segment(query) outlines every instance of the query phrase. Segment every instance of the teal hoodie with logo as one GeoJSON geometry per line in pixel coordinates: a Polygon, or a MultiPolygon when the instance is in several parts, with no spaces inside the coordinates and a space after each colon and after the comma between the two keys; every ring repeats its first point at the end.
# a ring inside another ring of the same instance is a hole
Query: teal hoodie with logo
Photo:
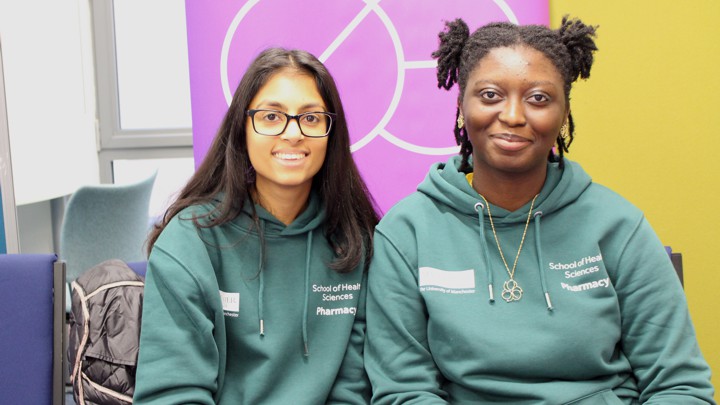
{"type": "Polygon", "coordinates": [[[212,205],[189,207],[172,219],[155,244],[149,259],[145,289],[140,347],[134,404],[367,404],[369,396],[369,384],[363,368],[364,313],[365,293],[363,265],[343,275],[327,267],[335,256],[322,231],[324,215],[316,195],[311,195],[309,207],[287,227],[259,205],[254,205],[261,225],[255,226],[247,203],[243,214],[230,223],[198,231],[189,218],[212,210],[212,205]],[[261,249],[260,232],[264,235],[265,247],[261,249]]]}
{"type": "MultiPolygon", "coordinates": [[[[369,270],[365,359],[375,404],[474,404],[497,403],[520,404],[714,404],[709,368],[699,350],[682,287],[663,246],[641,211],[612,191],[593,182],[578,164],[566,160],[564,171],[549,163],[546,181],[535,202],[514,278],[523,292],[519,301],[506,302],[502,296],[503,284],[510,278],[500,255],[484,202],[458,169],[461,157],[453,157],[445,164],[435,164],[417,191],[393,207],[376,227],[374,259],[369,270]]],[[[512,269],[530,210],[530,203],[512,212],[490,205],[490,214],[508,266],[512,269]]]]}

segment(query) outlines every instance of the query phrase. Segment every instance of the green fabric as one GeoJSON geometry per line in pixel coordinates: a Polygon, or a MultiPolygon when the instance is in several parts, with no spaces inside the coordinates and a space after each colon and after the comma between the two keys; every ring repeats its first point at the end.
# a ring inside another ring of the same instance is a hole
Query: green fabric
{"type": "Polygon", "coordinates": [[[266,243],[263,256],[257,230],[249,214],[252,207],[246,203],[246,213],[231,223],[198,231],[188,219],[194,214],[207,212],[212,207],[191,207],[172,220],[155,245],[148,263],[136,390],[134,404],[317,404],[328,403],[359,404],[368,402],[369,384],[363,368],[364,312],[365,300],[364,275],[361,267],[348,274],[339,274],[326,266],[334,257],[322,231],[323,215],[316,197],[312,195],[309,207],[288,227],[259,206],[255,206],[262,225],[266,243]],[[264,320],[264,335],[260,331],[260,315],[264,320]],[[304,348],[304,334],[308,345],[308,353],[304,348]]]}
{"type": "MultiPolygon", "coordinates": [[[[416,192],[393,207],[376,228],[374,258],[369,272],[367,317],[366,368],[373,386],[373,404],[470,404],[489,403],[538,404],[692,404],[713,403],[709,369],[699,350],[681,284],[662,245],[640,210],[612,191],[591,181],[578,164],[566,160],[564,171],[550,163],[545,184],[537,199],[514,277],[524,292],[520,301],[506,302],[501,297],[502,285],[509,277],[499,255],[485,207],[476,204],[483,201],[457,169],[460,157],[453,157],[445,164],[436,164],[416,192]],[[492,284],[495,301],[491,303],[488,285],[492,284]]],[[[512,267],[530,207],[529,203],[513,213],[492,205],[491,211],[505,257],[512,267]]]]}

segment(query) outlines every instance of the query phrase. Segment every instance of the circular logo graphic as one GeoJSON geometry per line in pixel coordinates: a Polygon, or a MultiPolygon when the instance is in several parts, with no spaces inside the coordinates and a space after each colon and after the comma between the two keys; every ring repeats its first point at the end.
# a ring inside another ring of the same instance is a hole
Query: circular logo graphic
{"type": "MultiPolygon", "coordinates": [[[[202,30],[203,36],[212,35],[216,43],[220,44],[219,59],[203,61],[202,75],[208,72],[207,63],[214,64],[221,88],[224,112],[231,101],[234,88],[251,60],[262,50],[271,46],[305,49],[318,57],[328,68],[338,85],[348,121],[354,157],[363,176],[383,212],[400,199],[414,191],[432,163],[445,160],[458,151],[452,131],[455,115],[457,90],[446,91],[437,89],[435,62],[430,56],[438,44],[437,34],[444,29],[444,23],[460,16],[473,28],[490,21],[505,21],[529,23],[547,23],[547,1],[515,0],[516,6],[509,0],[450,0],[436,1],[396,0],[337,1],[329,0],[252,0],[231,6],[225,5],[223,17],[216,17],[212,22],[210,14],[220,15],[223,7],[215,5],[213,10],[200,10],[202,25],[214,27],[212,34],[202,30]],[[224,32],[217,28],[225,19],[224,32]]],[[[196,125],[196,107],[210,104],[195,99],[194,52],[189,48],[191,60],[191,87],[193,95],[193,124],[195,137],[213,137],[215,132],[200,134],[196,125]]],[[[193,32],[201,33],[200,22],[195,23],[191,0],[187,2],[189,45],[193,46],[193,32]]],[[[205,154],[201,143],[195,142],[196,160],[205,154]]],[[[199,94],[209,93],[204,88],[199,94]]]]}

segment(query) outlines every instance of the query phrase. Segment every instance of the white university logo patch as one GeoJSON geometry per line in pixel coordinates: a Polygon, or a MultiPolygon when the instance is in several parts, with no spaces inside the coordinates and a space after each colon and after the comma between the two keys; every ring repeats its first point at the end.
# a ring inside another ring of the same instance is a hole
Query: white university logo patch
{"type": "Polygon", "coordinates": [[[223,311],[225,312],[225,315],[232,316],[236,317],[239,310],[239,293],[237,292],[233,293],[229,292],[219,291],[221,299],[223,311]]]}
{"type": "Polygon", "coordinates": [[[475,273],[474,269],[463,270],[459,271],[451,271],[438,269],[430,267],[421,267],[419,270],[419,279],[418,284],[421,292],[434,291],[446,293],[458,294],[475,293],[475,273]]]}

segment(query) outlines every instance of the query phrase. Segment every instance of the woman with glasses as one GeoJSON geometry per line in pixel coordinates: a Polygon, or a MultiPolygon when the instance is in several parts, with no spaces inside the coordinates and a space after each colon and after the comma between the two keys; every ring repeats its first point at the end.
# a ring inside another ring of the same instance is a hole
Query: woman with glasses
{"type": "Polygon", "coordinates": [[[378,217],[372,200],[352,159],[346,121],[336,85],[323,64],[306,51],[272,48],[261,53],[248,68],[236,90],[231,105],[204,161],[149,236],[150,252],[145,290],[135,404],[212,404],[276,404],[367,403],[369,387],[363,368],[365,271],[372,254],[371,236],[378,217]]]}
{"type": "Polygon", "coordinates": [[[641,211],[618,195],[593,181],[579,165],[563,157],[575,134],[569,97],[573,81],[589,76],[594,57],[596,28],[566,17],[557,30],[537,25],[520,26],[509,23],[491,23],[471,33],[462,19],[448,23],[435,53],[439,88],[459,87],[454,132],[461,154],[432,167],[418,191],[391,209],[375,229],[375,255],[369,272],[367,316],[366,368],[373,387],[373,403],[378,404],[626,404],[714,404],[709,370],[696,341],[683,290],[666,251],[641,211]]]}

